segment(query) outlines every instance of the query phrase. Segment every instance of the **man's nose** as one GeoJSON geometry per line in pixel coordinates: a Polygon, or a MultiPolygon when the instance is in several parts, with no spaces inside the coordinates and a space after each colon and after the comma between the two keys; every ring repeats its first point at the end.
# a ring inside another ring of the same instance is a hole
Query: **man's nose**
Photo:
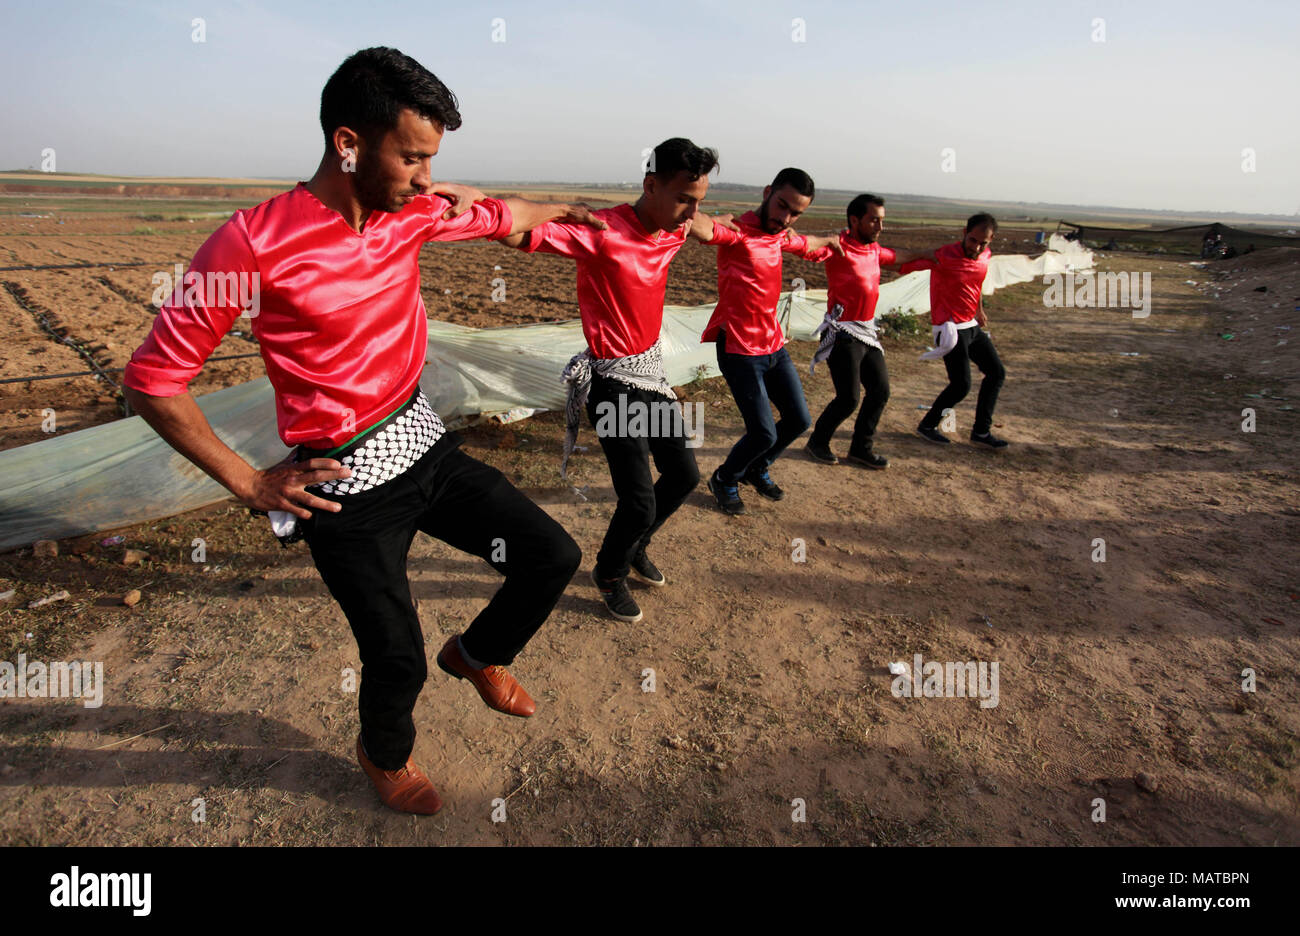
{"type": "Polygon", "coordinates": [[[418,172],[412,179],[412,186],[423,192],[432,186],[431,168],[427,162],[421,162],[418,172]]]}

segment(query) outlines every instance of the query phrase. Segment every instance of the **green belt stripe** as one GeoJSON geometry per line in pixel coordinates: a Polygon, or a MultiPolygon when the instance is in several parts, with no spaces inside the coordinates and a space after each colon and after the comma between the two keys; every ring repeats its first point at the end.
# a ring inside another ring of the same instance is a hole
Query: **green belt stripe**
{"type": "Polygon", "coordinates": [[[316,457],[329,458],[342,451],[368,435],[381,428],[395,417],[411,401],[408,399],[380,421],[337,447],[316,457]]]}

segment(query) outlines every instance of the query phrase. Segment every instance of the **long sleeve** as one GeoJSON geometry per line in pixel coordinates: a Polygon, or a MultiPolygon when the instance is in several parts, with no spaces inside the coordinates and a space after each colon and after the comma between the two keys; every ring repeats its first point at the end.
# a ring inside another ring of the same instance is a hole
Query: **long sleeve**
{"type": "Polygon", "coordinates": [[[169,300],[162,306],[150,332],[125,367],[124,385],[152,396],[168,397],[183,393],[246,306],[258,301],[260,279],[242,214],[236,213],[201,246],[181,282],[176,284],[169,300]]]}

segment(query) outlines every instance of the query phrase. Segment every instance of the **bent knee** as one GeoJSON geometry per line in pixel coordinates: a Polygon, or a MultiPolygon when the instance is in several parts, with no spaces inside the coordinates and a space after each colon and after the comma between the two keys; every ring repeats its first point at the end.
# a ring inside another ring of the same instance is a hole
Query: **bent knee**
{"type": "Polygon", "coordinates": [[[581,565],[582,555],[581,549],[575,540],[565,532],[563,540],[554,543],[554,551],[549,564],[559,575],[563,575],[566,579],[571,577],[581,565]]]}
{"type": "Polygon", "coordinates": [[[692,459],[689,463],[683,464],[676,478],[679,489],[683,494],[688,493],[698,486],[701,478],[697,463],[692,459]]]}
{"type": "Polygon", "coordinates": [[[648,529],[654,522],[656,514],[656,500],[653,490],[642,496],[620,499],[617,510],[619,513],[623,514],[629,523],[638,527],[648,529]]]}
{"type": "Polygon", "coordinates": [[[775,444],[777,437],[777,433],[775,427],[763,426],[750,433],[751,437],[754,441],[762,450],[766,450],[775,444]]]}
{"type": "Polygon", "coordinates": [[[581,549],[571,535],[556,522],[553,531],[535,546],[535,555],[531,564],[551,570],[576,569],[581,561],[581,549]]]}

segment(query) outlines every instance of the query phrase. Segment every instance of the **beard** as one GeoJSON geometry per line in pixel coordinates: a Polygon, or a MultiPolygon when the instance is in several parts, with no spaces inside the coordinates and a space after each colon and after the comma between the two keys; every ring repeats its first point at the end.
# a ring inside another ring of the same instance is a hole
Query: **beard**
{"type": "Polygon", "coordinates": [[[787,225],[777,225],[774,229],[773,224],[768,215],[768,207],[769,201],[765,200],[760,205],[759,215],[761,223],[762,230],[769,234],[776,234],[786,229],[787,225]]]}
{"type": "Polygon", "coordinates": [[[879,232],[874,234],[863,227],[858,226],[851,232],[856,240],[865,245],[873,243],[878,240],[879,232]]]}
{"type": "Polygon", "coordinates": [[[370,211],[380,211],[390,213],[399,212],[404,206],[391,192],[373,159],[363,154],[357,161],[354,177],[354,188],[357,198],[363,209],[370,211]]]}

